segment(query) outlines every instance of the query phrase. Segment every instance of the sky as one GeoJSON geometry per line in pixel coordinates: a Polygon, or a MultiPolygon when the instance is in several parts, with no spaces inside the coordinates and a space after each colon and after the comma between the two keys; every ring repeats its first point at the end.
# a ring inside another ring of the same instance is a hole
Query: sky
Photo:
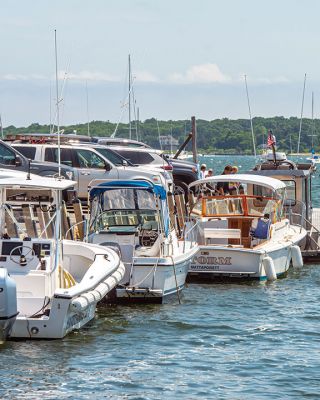
{"type": "Polygon", "coordinates": [[[85,123],[89,120],[128,122],[128,57],[130,53],[135,102],[141,120],[154,117],[160,120],[184,120],[193,117],[209,120],[220,118],[248,118],[249,114],[244,78],[246,74],[252,116],[291,116],[300,117],[303,91],[304,75],[307,74],[303,115],[311,118],[311,95],[314,91],[314,116],[320,118],[320,23],[320,0],[268,0],[137,0],[0,0],[0,110],[3,126],[26,126],[32,123],[49,124],[55,117],[56,93],[54,31],[57,32],[60,120],[62,125],[85,123]]]}

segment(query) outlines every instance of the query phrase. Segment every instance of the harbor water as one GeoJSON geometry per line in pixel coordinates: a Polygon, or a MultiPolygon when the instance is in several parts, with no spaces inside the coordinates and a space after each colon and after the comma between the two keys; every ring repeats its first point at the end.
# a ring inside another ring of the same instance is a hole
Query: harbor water
{"type": "MultiPolygon", "coordinates": [[[[0,346],[1,360],[0,399],[21,399],[196,399],[319,399],[320,381],[320,265],[306,265],[300,269],[291,269],[286,278],[270,283],[263,282],[222,284],[189,284],[184,291],[180,305],[177,298],[165,305],[112,306],[99,308],[95,320],[83,329],[57,341],[10,341],[0,346]]],[[[232,157],[203,157],[201,161],[214,168],[216,174],[220,173],[232,157]]],[[[253,157],[233,157],[232,164],[240,166],[239,172],[243,172],[254,165],[253,157]]],[[[314,176],[313,205],[319,207],[320,189],[319,171],[314,176]]]]}

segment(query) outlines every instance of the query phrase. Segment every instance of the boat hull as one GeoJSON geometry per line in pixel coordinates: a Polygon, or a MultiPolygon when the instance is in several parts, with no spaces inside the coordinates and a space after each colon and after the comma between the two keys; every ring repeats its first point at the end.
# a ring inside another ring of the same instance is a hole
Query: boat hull
{"type": "Polygon", "coordinates": [[[10,338],[50,339],[60,339],[67,335],[70,332],[76,329],[79,329],[94,318],[96,306],[96,302],[95,302],[88,306],[86,310],[78,313],[73,312],[70,307],[71,303],[70,299],[54,299],[52,305],[51,311],[49,316],[41,316],[40,318],[22,317],[17,317],[11,331],[10,338]]]}
{"type": "Polygon", "coordinates": [[[133,302],[142,303],[164,303],[175,297],[180,301],[180,293],[185,285],[187,275],[190,268],[192,260],[197,251],[196,247],[186,252],[185,255],[160,258],[134,258],[131,276],[130,285],[121,286],[116,289],[116,296],[114,300],[121,303],[133,302]]]}
{"type": "MultiPolygon", "coordinates": [[[[245,249],[229,248],[214,246],[200,246],[199,251],[195,257],[189,270],[188,281],[210,279],[220,279],[224,280],[228,279],[237,280],[266,280],[267,276],[263,261],[266,256],[266,252],[261,250],[245,249]]],[[[267,256],[272,259],[277,278],[285,275],[289,268],[291,260],[291,242],[290,245],[273,250],[268,251],[267,256]]]]}

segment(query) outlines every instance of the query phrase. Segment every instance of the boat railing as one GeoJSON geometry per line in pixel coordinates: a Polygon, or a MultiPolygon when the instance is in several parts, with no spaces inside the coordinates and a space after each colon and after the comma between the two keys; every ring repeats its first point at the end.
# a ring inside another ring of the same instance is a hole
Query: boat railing
{"type": "Polygon", "coordinates": [[[185,247],[186,241],[190,242],[191,247],[192,246],[197,243],[198,236],[198,232],[200,221],[200,220],[189,218],[188,223],[192,225],[186,229],[186,224],[185,227],[183,234],[184,244],[184,250],[185,252],[185,247]]]}
{"type": "Polygon", "coordinates": [[[83,220],[78,222],[71,225],[69,229],[65,232],[64,236],[66,239],[71,238],[72,238],[75,240],[82,241],[86,235],[85,233],[86,231],[87,220],[85,219],[83,220]],[[81,227],[81,229],[78,228],[81,227]],[[80,233],[83,232],[82,234],[80,233]]]}
{"type": "Polygon", "coordinates": [[[285,210],[284,208],[285,217],[289,219],[290,224],[299,225],[300,227],[300,233],[302,229],[304,226],[305,228],[305,223],[307,222],[311,223],[306,219],[306,207],[305,203],[298,200],[290,201],[290,200],[285,203],[285,210]]]}

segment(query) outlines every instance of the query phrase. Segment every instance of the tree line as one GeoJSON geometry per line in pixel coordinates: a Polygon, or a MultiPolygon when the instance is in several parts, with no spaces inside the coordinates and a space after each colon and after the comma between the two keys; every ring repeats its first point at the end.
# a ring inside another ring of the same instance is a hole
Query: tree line
{"type": "MultiPolygon", "coordinates": [[[[246,119],[239,119],[233,120],[225,118],[209,121],[197,119],[197,145],[200,152],[214,154],[253,154],[253,147],[250,120],[246,119]]],[[[300,125],[300,119],[295,117],[273,117],[269,118],[255,117],[253,121],[254,137],[257,151],[261,151],[267,141],[268,130],[271,129],[277,140],[277,149],[288,152],[296,152],[297,148],[300,125]]],[[[160,148],[159,135],[171,135],[182,144],[191,129],[191,120],[165,121],[157,121],[154,117],[141,122],[132,121],[132,138],[142,141],[155,148],[160,148]]],[[[302,121],[300,152],[311,152],[313,139],[315,151],[320,151],[318,134],[320,126],[320,119],[313,120],[305,118],[302,121]]],[[[108,137],[115,131],[117,124],[109,121],[91,121],[90,126],[90,136],[108,137]]],[[[41,125],[36,122],[27,127],[21,127],[9,126],[4,129],[4,134],[27,133],[49,133],[50,129],[49,125],[41,125]]],[[[88,125],[84,123],[60,127],[68,134],[76,133],[80,135],[87,135],[88,125]]],[[[117,130],[116,137],[129,138],[129,124],[119,123],[117,130]]]]}

